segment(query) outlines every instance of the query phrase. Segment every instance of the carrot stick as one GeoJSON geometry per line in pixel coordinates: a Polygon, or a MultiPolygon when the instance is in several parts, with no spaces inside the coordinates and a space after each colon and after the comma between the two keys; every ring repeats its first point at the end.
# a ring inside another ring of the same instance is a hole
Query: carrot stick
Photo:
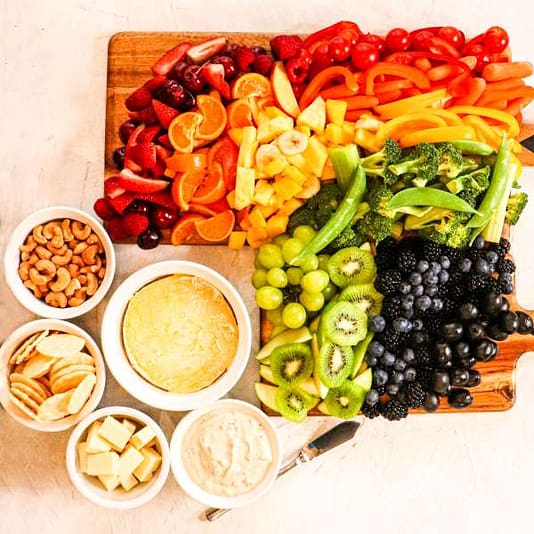
{"type": "Polygon", "coordinates": [[[478,59],[474,56],[466,56],[459,58],[460,59],[458,60],[464,63],[468,66],[470,70],[474,70],[476,66],[477,60],[478,59]]]}
{"type": "Polygon", "coordinates": [[[488,91],[487,89],[477,102],[477,105],[483,106],[487,104],[486,103],[499,100],[510,100],[521,97],[534,97],[534,88],[526,86],[521,86],[514,89],[504,90],[498,90],[488,91]]]}
{"type": "Polygon", "coordinates": [[[505,99],[500,99],[496,100],[493,100],[485,103],[484,105],[493,109],[506,110],[508,103],[509,102],[505,99]]]}
{"type": "Polygon", "coordinates": [[[523,108],[525,108],[534,98],[521,97],[515,99],[509,100],[508,105],[505,111],[509,113],[514,116],[521,112],[523,108]]]}
{"type": "Polygon", "coordinates": [[[368,109],[352,109],[354,110],[347,111],[345,115],[345,121],[354,122],[359,119],[362,115],[367,114],[372,114],[372,110],[368,109]]]}
{"type": "Polygon", "coordinates": [[[501,63],[491,63],[485,66],[483,70],[482,75],[486,81],[492,82],[499,81],[509,78],[523,78],[532,75],[534,70],[531,62],[503,62],[501,63]]]}
{"type": "Polygon", "coordinates": [[[322,98],[326,100],[327,99],[335,99],[339,98],[348,97],[358,94],[358,89],[355,90],[347,87],[345,84],[338,84],[340,85],[335,85],[323,90],[319,93],[322,98]]]}
{"type": "Polygon", "coordinates": [[[381,82],[376,82],[374,88],[375,86],[375,93],[377,94],[384,93],[396,90],[405,89],[412,87],[413,85],[411,81],[406,79],[398,79],[396,80],[392,80],[381,82]]]}
{"type": "Polygon", "coordinates": [[[484,79],[476,77],[469,80],[468,85],[468,93],[464,96],[456,100],[455,105],[472,105],[476,103],[484,92],[486,87],[486,83],[484,79]]]}
{"type": "MultiPolygon", "coordinates": [[[[375,96],[359,95],[351,96],[338,99],[347,102],[347,110],[350,111],[355,109],[370,108],[374,107],[380,103],[379,99],[375,96]]],[[[398,91],[398,92],[400,96],[400,91],[398,91]]]]}
{"type": "Polygon", "coordinates": [[[398,100],[402,97],[402,93],[400,89],[395,90],[386,92],[383,92],[377,95],[377,104],[374,105],[389,103],[398,100]]]}
{"type": "Polygon", "coordinates": [[[429,79],[433,82],[440,81],[451,77],[456,75],[460,73],[460,68],[450,64],[443,64],[432,68],[426,72],[429,79]]]}
{"type": "Polygon", "coordinates": [[[503,90],[514,89],[525,86],[525,82],[521,79],[517,78],[508,78],[510,79],[505,79],[501,81],[486,83],[487,90],[503,90]]]}
{"type": "Polygon", "coordinates": [[[432,68],[432,64],[428,58],[421,57],[416,59],[415,58],[414,65],[415,67],[424,72],[426,72],[432,68]]]}

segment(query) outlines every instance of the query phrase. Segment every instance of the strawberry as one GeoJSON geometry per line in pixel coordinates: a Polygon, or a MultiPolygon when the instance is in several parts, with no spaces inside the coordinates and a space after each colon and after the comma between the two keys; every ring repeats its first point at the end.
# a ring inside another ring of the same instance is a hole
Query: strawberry
{"type": "Polygon", "coordinates": [[[158,158],[154,167],[152,170],[152,176],[155,178],[159,177],[163,177],[166,169],[166,165],[165,162],[158,158]]]}
{"type": "Polygon", "coordinates": [[[170,192],[167,190],[151,193],[136,193],[134,198],[148,202],[167,207],[171,209],[178,209],[178,208],[172,197],[170,192]]]}
{"type": "Polygon", "coordinates": [[[165,147],[160,145],[156,145],[156,151],[158,160],[162,160],[164,162],[172,155],[173,151],[170,150],[165,147]]]}
{"type": "Polygon", "coordinates": [[[269,76],[271,72],[273,64],[274,63],[272,57],[266,54],[258,54],[255,58],[253,65],[254,71],[265,76],[269,76]]]}
{"type": "Polygon", "coordinates": [[[136,142],[141,143],[147,142],[149,143],[153,141],[153,140],[160,131],[159,125],[150,125],[140,132],[137,138],[136,142]]]}
{"type": "Polygon", "coordinates": [[[111,205],[112,205],[116,212],[122,215],[126,209],[136,198],[136,194],[130,191],[126,191],[120,195],[115,197],[111,197],[108,199],[111,205]]]}
{"type": "Polygon", "coordinates": [[[165,76],[161,75],[156,75],[156,76],[146,81],[143,85],[144,89],[145,88],[152,94],[163,85],[163,84],[167,79],[165,76]]]}
{"type": "Polygon", "coordinates": [[[168,135],[166,134],[165,134],[158,137],[158,141],[165,147],[171,150],[174,150],[174,148],[171,143],[168,135]]]}
{"type": "Polygon", "coordinates": [[[226,48],[227,41],[226,38],[221,36],[222,37],[215,37],[209,38],[191,47],[187,52],[187,57],[191,63],[198,64],[204,63],[205,61],[214,56],[226,48]]]}
{"type": "Polygon", "coordinates": [[[238,67],[239,71],[244,72],[249,72],[254,62],[256,57],[251,49],[247,46],[238,46],[235,52],[235,60],[238,67]]]}
{"type": "Polygon", "coordinates": [[[143,169],[151,169],[155,166],[156,162],[156,154],[155,145],[150,142],[141,142],[133,145],[129,148],[128,153],[128,157],[132,159],[136,163],[143,169]]]}
{"type": "Polygon", "coordinates": [[[95,202],[93,208],[95,212],[102,220],[106,221],[112,219],[116,214],[115,210],[110,203],[108,199],[103,197],[104,198],[98,198],[95,202]]]}
{"type": "Polygon", "coordinates": [[[142,233],[148,228],[149,222],[148,218],[146,215],[139,213],[127,213],[123,218],[122,223],[124,230],[131,236],[137,236],[142,233]]]}
{"type": "Polygon", "coordinates": [[[224,80],[225,70],[222,64],[209,63],[202,68],[202,75],[212,88],[217,90],[225,100],[231,100],[231,93],[229,84],[224,80]]]}
{"type": "Polygon", "coordinates": [[[152,98],[150,91],[143,87],[140,87],[131,94],[126,98],[125,103],[126,108],[130,111],[137,111],[141,110],[145,108],[151,104],[152,98]]]}
{"type": "Polygon", "coordinates": [[[166,188],[170,184],[166,180],[150,179],[144,178],[134,173],[128,169],[123,169],[118,177],[119,184],[128,191],[147,193],[160,191],[166,188]]]}
{"type": "Polygon", "coordinates": [[[119,185],[118,176],[111,176],[105,180],[104,185],[104,193],[107,198],[115,198],[124,193],[126,190],[119,185]]]}
{"type": "Polygon", "coordinates": [[[158,119],[155,113],[152,105],[148,105],[148,106],[140,110],[136,111],[129,111],[128,115],[130,119],[136,120],[147,125],[156,124],[158,123],[158,119]]]}
{"type": "Polygon", "coordinates": [[[123,220],[121,216],[116,216],[106,222],[106,229],[110,237],[114,242],[121,241],[130,236],[126,231],[123,224],[123,220]]]}
{"type": "Polygon", "coordinates": [[[293,57],[296,55],[297,51],[303,47],[303,42],[300,36],[296,35],[279,35],[270,40],[270,45],[274,55],[279,59],[284,61],[293,57]]]}
{"type": "Polygon", "coordinates": [[[165,75],[169,73],[177,62],[183,59],[188,50],[192,47],[190,43],[182,43],[164,53],[163,56],[158,59],[151,69],[154,75],[165,75]]]}
{"type": "Polygon", "coordinates": [[[152,104],[155,113],[160,123],[163,128],[167,129],[172,121],[178,114],[177,110],[157,100],[153,100],[152,104]]]}

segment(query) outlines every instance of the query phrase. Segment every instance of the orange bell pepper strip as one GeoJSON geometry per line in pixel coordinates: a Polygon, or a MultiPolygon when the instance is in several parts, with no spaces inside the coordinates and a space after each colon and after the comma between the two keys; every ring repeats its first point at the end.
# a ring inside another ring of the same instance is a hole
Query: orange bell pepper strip
{"type": "Polygon", "coordinates": [[[373,96],[360,95],[356,95],[338,99],[343,101],[347,103],[347,110],[351,111],[350,110],[366,108],[371,108],[379,104],[379,99],[373,96]]]}
{"type": "Polygon", "coordinates": [[[484,107],[474,106],[454,106],[447,109],[451,112],[461,115],[474,115],[491,118],[500,121],[508,126],[508,135],[511,137],[516,137],[520,131],[520,126],[516,119],[512,116],[504,111],[484,107]]]}
{"type": "Polygon", "coordinates": [[[339,84],[320,91],[319,95],[325,100],[330,99],[335,99],[348,97],[356,95],[358,92],[359,86],[355,89],[350,89],[344,84],[339,84]]]}
{"type": "Polygon", "coordinates": [[[377,100],[377,104],[381,105],[392,102],[397,101],[402,98],[402,91],[399,89],[395,89],[390,91],[378,93],[376,94],[377,100]]]}
{"type": "Polygon", "coordinates": [[[389,137],[397,139],[403,136],[405,132],[402,130],[411,129],[417,127],[421,128],[436,127],[446,127],[447,125],[446,121],[442,118],[434,114],[430,111],[422,111],[420,112],[408,113],[397,117],[388,121],[380,126],[376,134],[377,140],[382,143],[389,137]]]}
{"type": "Polygon", "coordinates": [[[431,128],[410,133],[405,135],[400,138],[399,143],[401,147],[408,147],[416,145],[422,142],[435,143],[442,142],[446,142],[465,139],[470,140],[476,139],[476,133],[473,127],[469,126],[447,126],[445,127],[431,128]]]}
{"type": "Polygon", "coordinates": [[[382,82],[375,82],[374,87],[376,96],[382,93],[386,93],[392,91],[398,90],[407,89],[412,87],[412,81],[405,79],[399,79],[395,80],[391,80],[382,82]]]}
{"type": "Polygon", "coordinates": [[[409,65],[405,65],[394,63],[380,62],[369,69],[366,76],[365,91],[367,95],[374,95],[374,85],[376,77],[383,75],[390,75],[410,80],[420,89],[430,89],[430,82],[426,74],[417,68],[409,65]]]}
{"type": "Polygon", "coordinates": [[[343,77],[347,88],[351,90],[358,91],[358,85],[357,80],[353,73],[348,68],[341,66],[333,66],[325,69],[316,74],[309,83],[300,98],[299,102],[299,106],[301,110],[311,104],[319,94],[326,84],[339,77],[343,77]]]}

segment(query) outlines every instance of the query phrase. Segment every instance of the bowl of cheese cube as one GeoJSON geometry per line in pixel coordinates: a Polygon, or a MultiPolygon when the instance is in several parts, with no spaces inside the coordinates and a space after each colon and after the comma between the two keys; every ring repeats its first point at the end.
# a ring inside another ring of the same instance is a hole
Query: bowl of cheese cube
{"type": "Polygon", "coordinates": [[[93,502],[106,508],[124,510],[138,507],[150,501],[160,492],[168,477],[170,465],[169,445],[163,431],[153,419],[141,411],[132,408],[115,406],[100,409],[90,414],[75,427],[68,441],[66,452],[67,469],[72,482],[81,494],[93,502]]]}

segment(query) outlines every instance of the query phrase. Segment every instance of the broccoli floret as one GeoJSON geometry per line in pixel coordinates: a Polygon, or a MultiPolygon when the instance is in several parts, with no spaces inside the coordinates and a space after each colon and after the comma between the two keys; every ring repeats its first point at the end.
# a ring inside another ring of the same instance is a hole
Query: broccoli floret
{"type": "Polygon", "coordinates": [[[407,174],[413,175],[412,180],[413,185],[420,187],[425,186],[435,181],[438,172],[439,164],[439,156],[438,149],[433,145],[429,143],[423,142],[404,152],[402,159],[397,163],[388,166],[389,170],[398,177],[407,174]]]}
{"type": "Polygon", "coordinates": [[[438,151],[439,159],[438,174],[450,178],[454,178],[459,175],[462,170],[464,160],[460,151],[450,143],[443,142],[445,143],[439,143],[435,145],[438,151]]]}
{"type": "Polygon", "coordinates": [[[368,197],[369,206],[371,210],[385,217],[394,217],[395,212],[386,208],[393,195],[390,187],[382,183],[375,183],[369,188],[368,197]]]}
{"type": "Polygon", "coordinates": [[[463,174],[454,179],[447,182],[446,185],[447,189],[452,193],[457,195],[473,206],[475,206],[480,195],[488,189],[490,181],[490,176],[491,168],[486,166],[466,174],[463,174]]]}
{"type": "Polygon", "coordinates": [[[317,227],[320,228],[325,225],[335,212],[335,208],[329,205],[324,206],[320,207],[315,211],[314,215],[317,227]]]}
{"type": "Polygon", "coordinates": [[[520,193],[515,193],[510,196],[507,203],[505,220],[507,224],[511,225],[515,225],[518,221],[528,202],[528,197],[527,193],[522,192],[520,193]]]}
{"type": "Polygon", "coordinates": [[[464,214],[457,214],[451,218],[445,218],[437,224],[423,229],[418,232],[420,236],[434,241],[440,244],[455,248],[462,248],[468,245],[471,235],[471,230],[467,226],[468,217],[464,214]]]}
{"type": "Polygon", "coordinates": [[[402,153],[400,147],[397,142],[389,138],[387,138],[383,147],[381,150],[366,157],[361,160],[361,163],[367,175],[375,176],[383,178],[385,184],[392,184],[396,182],[398,177],[389,170],[389,166],[399,161],[402,153]]]}
{"type": "Polygon", "coordinates": [[[335,210],[343,198],[344,194],[340,187],[334,182],[329,182],[322,185],[318,193],[307,201],[306,206],[307,207],[312,210],[316,210],[326,206],[330,206],[335,210]]]}
{"type": "Polygon", "coordinates": [[[304,225],[309,225],[315,229],[319,229],[318,228],[314,211],[310,209],[306,205],[294,211],[289,218],[287,227],[287,231],[292,234],[295,229],[299,226],[304,225]]]}
{"type": "Polygon", "coordinates": [[[357,232],[349,225],[321,252],[331,254],[343,248],[358,246],[365,242],[365,237],[359,232],[357,232]]]}
{"type": "Polygon", "coordinates": [[[385,217],[373,211],[371,211],[355,224],[356,230],[366,237],[366,240],[372,240],[377,243],[391,235],[394,219],[389,217],[385,217]]]}

